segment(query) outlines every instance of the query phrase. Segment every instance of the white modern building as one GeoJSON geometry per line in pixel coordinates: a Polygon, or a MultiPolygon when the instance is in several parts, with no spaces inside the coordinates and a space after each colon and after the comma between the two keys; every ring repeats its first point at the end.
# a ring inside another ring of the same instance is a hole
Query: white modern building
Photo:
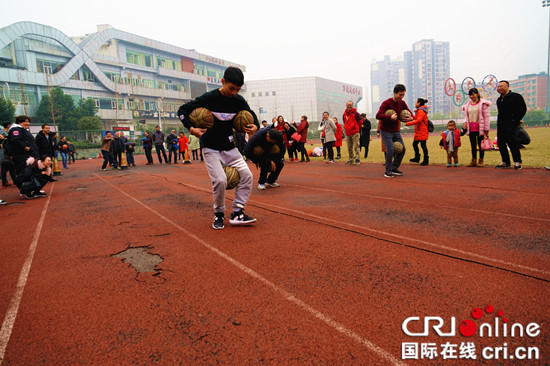
{"type": "Polygon", "coordinates": [[[0,93],[16,104],[17,114],[34,115],[42,97],[53,87],[61,87],[64,93],[72,96],[76,105],[81,99],[91,98],[95,101],[99,115],[106,127],[117,126],[141,126],[158,124],[161,118],[163,125],[182,126],[176,114],[180,105],[208,91],[220,87],[224,71],[229,66],[235,66],[247,71],[244,66],[233,62],[119,30],[107,25],[99,25],[96,32],[80,37],[69,37],[56,28],[31,22],[19,22],[0,29],[0,93]]]}
{"type": "Polygon", "coordinates": [[[272,118],[282,115],[286,121],[299,121],[302,115],[306,115],[309,121],[321,121],[323,111],[328,111],[331,116],[336,116],[340,120],[348,100],[353,101],[355,106],[363,97],[363,88],[359,86],[312,76],[310,77],[300,77],[264,80],[254,80],[246,82],[246,91],[241,92],[260,120],[266,120],[270,122],[272,118]]]}

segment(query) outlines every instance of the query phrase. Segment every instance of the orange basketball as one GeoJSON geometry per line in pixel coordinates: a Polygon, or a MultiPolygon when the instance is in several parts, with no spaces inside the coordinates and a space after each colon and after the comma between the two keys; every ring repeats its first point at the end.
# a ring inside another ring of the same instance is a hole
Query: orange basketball
{"type": "Polygon", "coordinates": [[[254,124],[254,118],[251,113],[245,110],[241,110],[243,111],[238,112],[234,118],[233,121],[233,126],[236,131],[241,132],[245,132],[244,129],[247,125],[254,124]]]}
{"type": "Polygon", "coordinates": [[[214,123],[214,117],[210,110],[200,107],[202,108],[197,108],[190,113],[189,117],[194,128],[201,128],[208,129],[212,127],[214,123]]]}
{"type": "Polygon", "coordinates": [[[63,149],[68,149],[68,145],[65,144],[61,147],[63,147],[63,149]]]}

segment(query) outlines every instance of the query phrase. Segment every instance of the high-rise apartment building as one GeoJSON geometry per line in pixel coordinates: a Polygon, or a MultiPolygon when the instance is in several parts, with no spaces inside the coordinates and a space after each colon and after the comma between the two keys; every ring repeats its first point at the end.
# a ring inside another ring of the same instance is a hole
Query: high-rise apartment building
{"type": "Polygon", "coordinates": [[[545,109],[547,98],[547,81],[548,79],[546,73],[541,73],[539,74],[534,74],[520,75],[518,79],[514,80],[509,80],[511,90],[522,95],[526,103],[528,109],[545,109]]]}
{"type": "Polygon", "coordinates": [[[376,114],[382,102],[393,95],[393,89],[395,85],[399,83],[403,84],[407,84],[405,68],[405,63],[403,57],[399,57],[391,60],[389,56],[385,56],[383,61],[377,61],[373,58],[371,65],[371,85],[372,107],[372,113],[376,114]]]}
{"type": "Polygon", "coordinates": [[[451,108],[451,100],[444,92],[444,84],[446,79],[450,77],[450,42],[438,42],[431,40],[422,40],[413,44],[411,51],[407,51],[401,56],[395,59],[385,56],[383,61],[374,60],[371,64],[371,81],[373,114],[377,112],[382,101],[392,96],[394,84],[403,83],[407,88],[405,100],[411,109],[413,109],[415,100],[420,97],[425,98],[429,100],[430,113],[437,112],[443,114],[449,113],[451,108]]]}

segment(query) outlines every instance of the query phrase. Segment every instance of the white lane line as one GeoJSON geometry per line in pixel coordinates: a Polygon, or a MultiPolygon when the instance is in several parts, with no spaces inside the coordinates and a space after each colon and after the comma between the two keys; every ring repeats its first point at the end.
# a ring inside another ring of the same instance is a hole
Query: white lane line
{"type": "Polygon", "coordinates": [[[6,349],[12,333],[13,328],[18,312],[31,267],[34,256],[48,207],[51,199],[51,195],[53,191],[53,183],[42,212],[41,216],[39,220],[30,246],[27,255],[26,259],[21,270],[15,292],[11,300],[0,330],[0,365],[3,362],[6,349]]]}
{"type": "Polygon", "coordinates": [[[97,174],[93,174],[98,178],[148,210],[163,220],[184,233],[202,245],[238,268],[242,271],[261,282],[265,285],[281,295],[290,302],[322,321],[339,332],[361,344],[371,351],[375,353],[380,357],[395,365],[405,365],[405,363],[395,357],[387,351],[342,325],[328,316],[315,309],[289,292],[275,284],[248,267],[233,258],[217,248],[209,244],[200,238],[176,223],[119,188],[97,174]]]}

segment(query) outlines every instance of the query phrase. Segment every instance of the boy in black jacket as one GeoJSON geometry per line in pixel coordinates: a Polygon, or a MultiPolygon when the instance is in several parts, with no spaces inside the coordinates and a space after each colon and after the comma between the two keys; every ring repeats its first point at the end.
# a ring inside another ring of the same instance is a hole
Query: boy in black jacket
{"type": "Polygon", "coordinates": [[[244,225],[253,223],[257,220],[246,215],[243,210],[249,198],[252,187],[252,174],[242,156],[236,148],[233,135],[233,125],[232,121],[238,111],[245,110],[251,113],[254,119],[254,124],[250,124],[245,128],[245,132],[252,136],[259,128],[259,123],[255,114],[242,96],[238,94],[244,82],[244,76],[241,70],[235,67],[229,67],[225,70],[222,82],[222,87],[203,94],[194,100],[181,106],[178,111],[178,115],[183,124],[193,135],[202,139],[203,145],[203,153],[208,173],[213,185],[214,210],[215,216],[212,226],[215,229],[224,229],[225,194],[227,179],[223,167],[228,166],[236,168],[240,177],[240,181],[236,188],[230,223],[234,225],[244,225]],[[206,108],[214,114],[214,125],[209,129],[196,128],[192,126],[189,115],[193,110],[200,107],[206,108]]]}

